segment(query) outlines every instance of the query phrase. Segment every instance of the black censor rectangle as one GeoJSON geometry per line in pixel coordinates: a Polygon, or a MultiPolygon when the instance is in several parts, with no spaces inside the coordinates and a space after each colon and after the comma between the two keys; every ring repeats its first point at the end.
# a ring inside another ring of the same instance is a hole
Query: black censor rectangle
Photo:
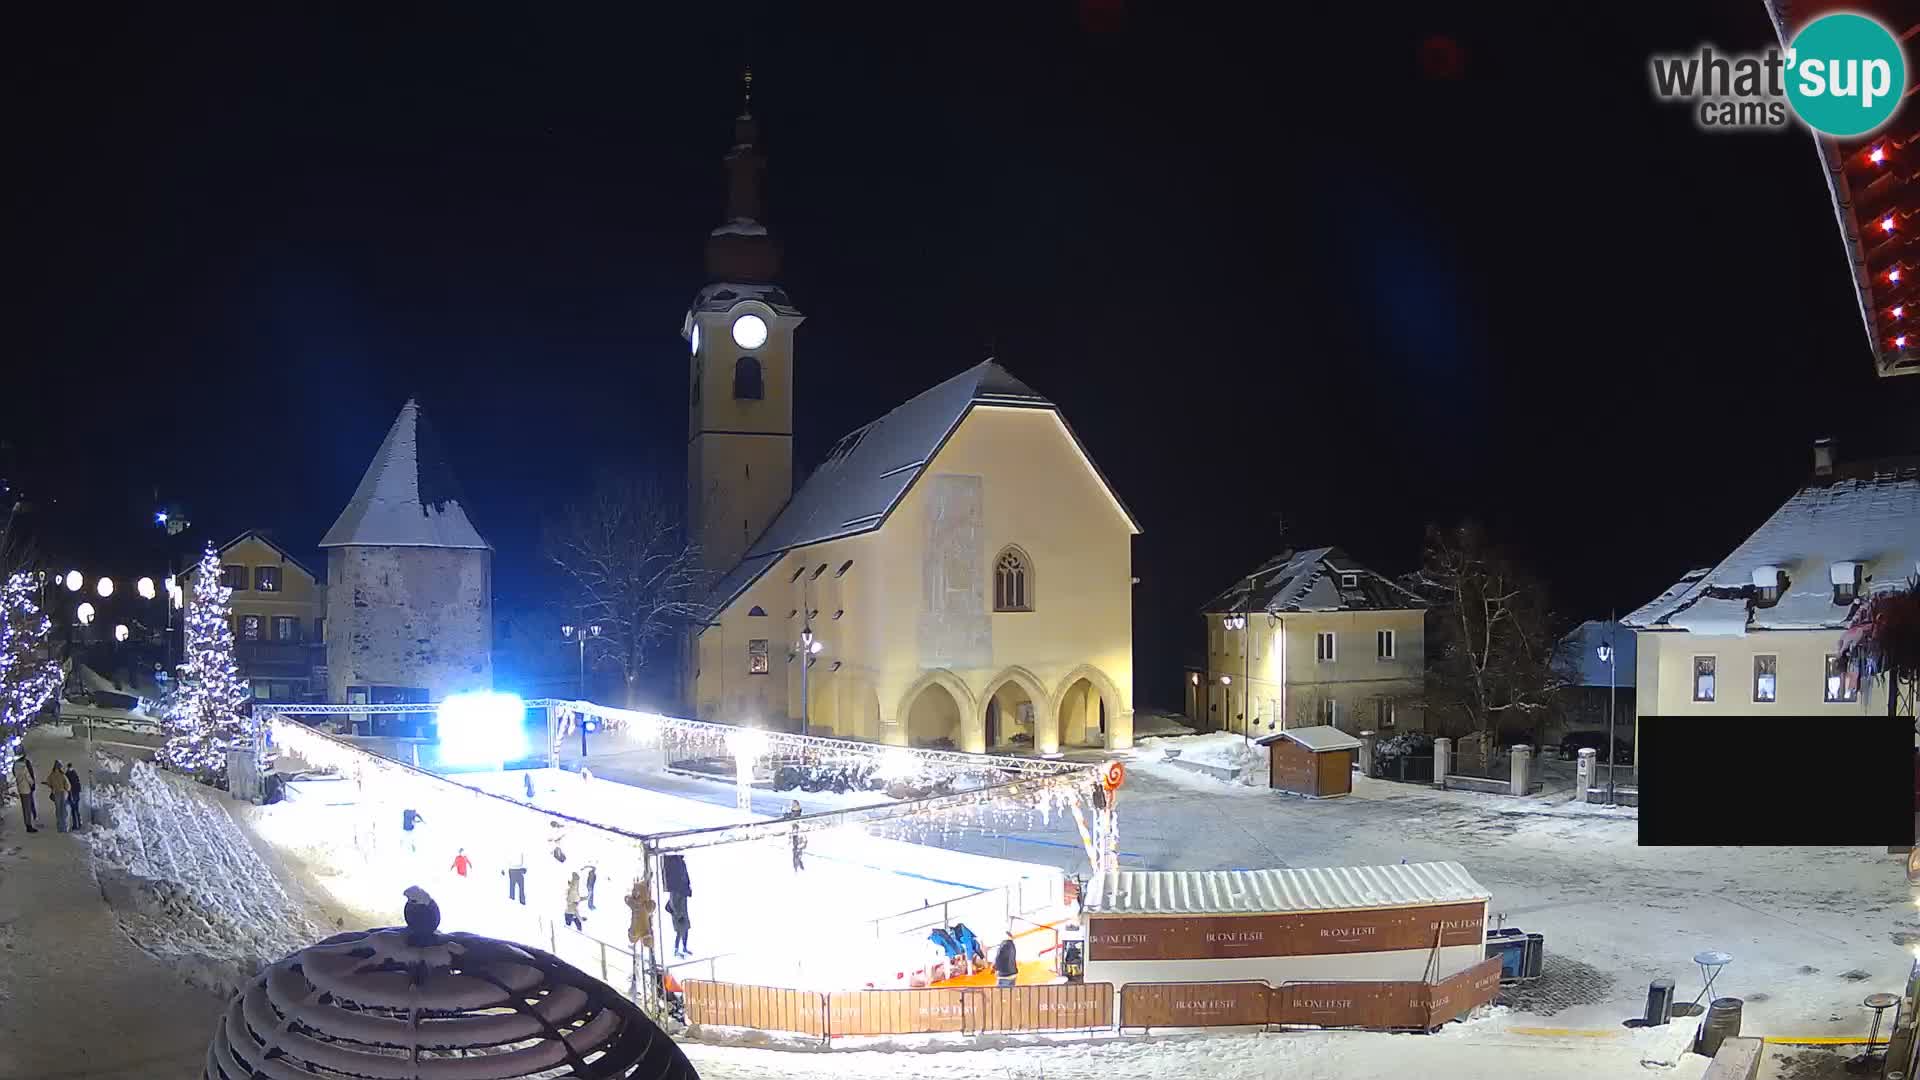
{"type": "Polygon", "coordinates": [[[1915,723],[1907,717],[1819,717],[1762,715],[1640,717],[1636,739],[1639,841],[1642,846],[1915,846],[1916,782],[1915,723]]]}

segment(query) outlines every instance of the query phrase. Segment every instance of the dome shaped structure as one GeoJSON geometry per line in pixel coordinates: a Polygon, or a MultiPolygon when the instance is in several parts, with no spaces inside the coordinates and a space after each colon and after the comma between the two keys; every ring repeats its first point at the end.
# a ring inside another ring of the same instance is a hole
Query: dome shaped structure
{"type": "Polygon", "coordinates": [[[338,934],[270,965],[232,999],[209,1047],[205,1080],[329,1080],[342,1076],[388,1080],[508,1080],[537,1077],[570,1077],[585,1080],[697,1080],[697,1074],[679,1048],[630,1001],[610,987],[542,950],[471,934],[437,932],[438,908],[421,889],[408,889],[407,927],[338,934]]]}

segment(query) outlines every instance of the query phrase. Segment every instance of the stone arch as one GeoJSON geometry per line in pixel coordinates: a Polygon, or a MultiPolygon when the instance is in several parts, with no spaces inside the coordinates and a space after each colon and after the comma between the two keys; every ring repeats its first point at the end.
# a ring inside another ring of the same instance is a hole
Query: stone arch
{"type": "MultiPolygon", "coordinates": [[[[980,698],[982,714],[983,742],[991,748],[994,733],[986,731],[986,711],[993,706],[997,695],[1009,685],[1017,687],[1031,701],[1033,714],[1033,747],[1040,752],[1050,753],[1058,750],[1058,724],[1052,696],[1038,677],[1025,667],[1014,665],[1004,669],[990,680],[980,698]]],[[[1008,731],[1008,721],[1003,717],[1000,722],[1000,733],[1008,731]]],[[[1001,733],[998,741],[1005,742],[1005,736],[1001,733]]]]}
{"type": "Polygon", "coordinates": [[[910,685],[902,695],[896,714],[911,746],[918,735],[913,728],[914,707],[930,688],[937,686],[947,692],[957,709],[960,721],[952,736],[959,748],[980,752],[982,707],[961,678],[949,669],[941,668],[927,671],[910,685]]]}
{"type": "Polygon", "coordinates": [[[1053,697],[1056,711],[1058,736],[1061,744],[1082,745],[1101,745],[1107,741],[1102,735],[1095,709],[1104,706],[1107,735],[1111,735],[1123,709],[1123,701],[1117,687],[1107,675],[1094,666],[1082,664],[1071,671],[1060,681],[1053,697]],[[1097,701],[1089,702],[1072,692],[1083,679],[1092,688],[1097,701]]]}

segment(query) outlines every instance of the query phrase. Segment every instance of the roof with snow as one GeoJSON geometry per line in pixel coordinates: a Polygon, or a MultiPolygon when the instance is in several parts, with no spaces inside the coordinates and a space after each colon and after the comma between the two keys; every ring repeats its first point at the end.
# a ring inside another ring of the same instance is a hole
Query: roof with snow
{"type": "Polygon", "coordinates": [[[1574,686],[1632,688],[1635,684],[1636,658],[1636,638],[1633,630],[1621,623],[1604,620],[1588,620],[1564,637],[1558,665],[1574,686]],[[1600,659],[1599,650],[1602,645],[1611,645],[1615,651],[1611,684],[1609,665],[1600,659]]]}
{"type": "Polygon", "coordinates": [[[717,583],[712,599],[722,605],[732,601],[786,553],[801,547],[877,530],[975,406],[1024,407],[1052,411],[1137,534],[1139,526],[1052,402],[1035,392],[991,359],[976,365],[914,397],[883,416],[841,438],[734,569],[717,583]]]}
{"type": "Polygon", "coordinates": [[[1311,751],[1318,752],[1359,748],[1362,744],[1358,738],[1326,724],[1283,730],[1256,740],[1259,745],[1269,745],[1282,739],[1293,741],[1311,751]]]}
{"type": "Polygon", "coordinates": [[[1209,601],[1202,611],[1206,614],[1224,614],[1257,609],[1272,613],[1291,612],[1417,610],[1427,607],[1422,599],[1394,582],[1351,559],[1338,547],[1322,547],[1296,551],[1289,549],[1263,563],[1255,571],[1209,601]]]}
{"type": "Polygon", "coordinates": [[[1291,869],[1200,871],[1111,871],[1100,875],[1089,885],[1086,912],[1091,915],[1251,914],[1356,910],[1484,901],[1492,897],[1457,861],[1382,866],[1291,869]]]}
{"type": "MultiPolygon", "coordinates": [[[[291,553],[263,530],[251,529],[239,535],[216,549],[219,554],[223,555],[246,539],[253,538],[271,548],[283,558],[304,573],[317,584],[324,584],[324,578],[310,570],[305,561],[291,553]]],[[[199,566],[197,561],[175,576],[182,581],[190,581],[199,566]]]]}
{"type": "MultiPolygon", "coordinates": [[[[800,315],[783,288],[776,285],[726,281],[720,281],[705,286],[697,293],[692,305],[694,311],[725,312],[743,300],[754,300],[765,304],[781,315],[800,315]]],[[[729,226],[722,226],[714,231],[713,235],[742,235],[746,234],[722,232],[729,226]]]]}
{"type": "Polygon", "coordinates": [[[1920,570],[1920,458],[1861,462],[1836,469],[1831,477],[1818,478],[1796,493],[1725,560],[1704,573],[1695,572],[1621,621],[1633,628],[1740,636],[1752,630],[1820,630],[1845,628],[1858,601],[1836,602],[1835,576],[1853,581],[1855,564],[1859,566],[1860,596],[1901,587],[1920,570]],[[1762,606],[1757,579],[1784,580],[1776,602],[1762,606]]]}
{"type": "Polygon", "coordinates": [[[348,505],[320,542],[320,547],[362,546],[431,547],[463,549],[491,549],[472,524],[462,504],[456,482],[442,446],[416,401],[410,399],[399,413],[348,505]]]}

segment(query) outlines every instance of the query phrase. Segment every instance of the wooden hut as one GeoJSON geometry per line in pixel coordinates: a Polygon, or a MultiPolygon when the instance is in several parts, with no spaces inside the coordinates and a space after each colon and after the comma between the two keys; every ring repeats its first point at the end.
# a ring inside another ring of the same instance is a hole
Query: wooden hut
{"type": "Polygon", "coordinates": [[[1270,787],[1296,794],[1318,798],[1342,796],[1352,792],[1352,771],[1361,743],[1358,739],[1332,726],[1321,725],[1285,730],[1258,740],[1270,753],[1270,787]]]}

